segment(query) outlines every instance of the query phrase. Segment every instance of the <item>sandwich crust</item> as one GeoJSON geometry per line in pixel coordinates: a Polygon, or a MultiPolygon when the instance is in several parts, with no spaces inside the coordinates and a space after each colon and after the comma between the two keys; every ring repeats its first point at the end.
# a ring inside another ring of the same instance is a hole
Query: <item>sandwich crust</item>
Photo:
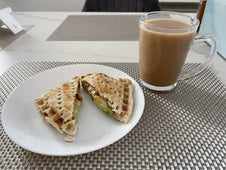
{"type": "Polygon", "coordinates": [[[75,107],[75,106],[79,107],[81,105],[82,99],[79,95],[79,88],[80,78],[76,76],[68,82],[61,85],[61,86],[51,89],[40,97],[35,99],[35,104],[37,109],[40,113],[43,118],[43,120],[55,127],[61,134],[66,134],[65,140],[70,141],[74,140],[74,136],[77,130],[77,118],[73,115],[75,107]]]}

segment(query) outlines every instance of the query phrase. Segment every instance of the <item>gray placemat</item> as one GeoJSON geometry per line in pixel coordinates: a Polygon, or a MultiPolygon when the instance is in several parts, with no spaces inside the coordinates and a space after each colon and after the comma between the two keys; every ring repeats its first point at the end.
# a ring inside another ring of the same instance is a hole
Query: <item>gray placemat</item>
{"type": "MultiPolygon", "coordinates": [[[[34,169],[38,167],[40,169],[58,169],[62,168],[91,169],[179,169],[226,169],[226,88],[210,70],[205,70],[204,73],[188,81],[181,81],[175,90],[169,93],[154,93],[147,89],[143,88],[145,96],[146,104],[143,116],[137,125],[128,135],[117,142],[103,149],[90,153],[81,155],[61,157],[45,156],[26,151],[15,144],[8,138],[0,123],[0,169],[34,169]]],[[[0,78],[0,109],[1,109],[9,94],[14,89],[23,81],[39,72],[56,67],[77,63],[71,62],[21,62],[14,65],[5,72],[0,78]]],[[[127,73],[139,82],[137,63],[98,63],[116,68],[127,73]]]]}
{"type": "Polygon", "coordinates": [[[25,25],[23,26],[24,30],[19,33],[15,35],[9,30],[10,29],[0,27],[0,50],[3,49],[13,42],[18,38],[24,34],[32,28],[34,26],[29,25],[25,25]]]}
{"type": "Polygon", "coordinates": [[[139,29],[138,24],[139,26],[139,15],[127,16],[129,15],[94,15],[90,16],[84,15],[79,16],[71,15],[66,18],[63,22],[47,40],[48,41],[134,41],[138,40],[139,29]]]}

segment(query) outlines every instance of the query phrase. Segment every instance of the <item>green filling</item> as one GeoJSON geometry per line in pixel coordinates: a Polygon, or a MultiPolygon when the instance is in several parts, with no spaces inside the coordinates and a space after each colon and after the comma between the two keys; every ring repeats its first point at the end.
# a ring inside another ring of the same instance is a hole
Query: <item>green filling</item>
{"type": "Polygon", "coordinates": [[[108,115],[113,116],[114,112],[112,110],[109,106],[107,102],[99,96],[98,96],[93,93],[92,92],[94,91],[92,87],[87,84],[84,83],[83,86],[92,97],[94,101],[95,104],[102,110],[108,114],[108,115]]]}
{"type": "Polygon", "coordinates": [[[73,116],[76,121],[77,121],[78,117],[79,108],[81,104],[81,102],[82,101],[79,100],[75,101],[75,103],[73,111],[73,116]]]}
{"type": "Polygon", "coordinates": [[[76,106],[74,106],[73,116],[76,121],[77,121],[78,117],[78,114],[79,106],[74,105],[76,106]]]}
{"type": "Polygon", "coordinates": [[[93,96],[94,100],[94,102],[98,107],[109,115],[112,116],[113,115],[113,111],[111,109],[108,105],[106,101],[98,96],[93,96]]]}

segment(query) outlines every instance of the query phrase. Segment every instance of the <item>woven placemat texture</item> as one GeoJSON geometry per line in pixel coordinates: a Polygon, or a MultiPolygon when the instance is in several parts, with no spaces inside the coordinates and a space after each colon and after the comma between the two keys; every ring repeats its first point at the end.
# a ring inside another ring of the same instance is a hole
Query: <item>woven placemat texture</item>
{"type": "Polygon", "coordinates": [[[29,25],[25,25],[23,26],[24,30],[19,33],[15,35],[8,29],[4,28],[1,28],[0,26],[0,50],[3,49],[13,42],[18,38],[24,34],[32,28],[34,26],[29,25]]]}
{"type": "MultiPolygon", "coordinates": [[[[169,93],[154,93],[147,89],[143,88],[145,96],[146,104],[143,116],[137,125],[128,135],[117,142],[103,149],[90,153],[81,155],[61,157],[45,156],[26,151],[15,144],[8,138],[2,127],[2,122],[0,125],[0,169],[33,169],[37,168],[42,169],[71,169],[69,168],[84,169],[166,169],[226,169],[226,88],[208,68],[204,73],[194,78],[187,81],[181,81],[175,90],[169,93]]],[[[39,72],[56,67],[71,64],[77,64],[72,62],[21,62],[14,65],[5,72],[0,78],[0,110],[12,90],[25,80],[39,72]]],[[[98,63],[116,68],[127,73],[139,82],[138,67],[138,63],[98,63]]]]}
{"type": "Polygon", "coordinates": [[[69,15],[63,22],[53,33],[46,41],[137,41],[139,33],[139,21],[140,15],[134,15],[130,16],[126,15],[90,15],[69,15]]]}

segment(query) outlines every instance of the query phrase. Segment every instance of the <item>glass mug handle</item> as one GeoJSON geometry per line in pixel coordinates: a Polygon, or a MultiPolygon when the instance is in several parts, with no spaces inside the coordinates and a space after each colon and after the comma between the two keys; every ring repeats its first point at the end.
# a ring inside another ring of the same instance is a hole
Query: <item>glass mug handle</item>
{"type": "Polygon", "coordinates": [[[201,54],[206,57],[206,61],[200,64],[196,64],[198,65],[194,67],[194,65],[192,66],[192,70],[189,66],[184,68],[183,69],[179,77],[179,80],[185,80],[193,77],[197,75],[203,71],[203,70],[209,66],[213,58],[216,53],[217,49],[217,44],[216,39],[213,35],[209,34],[200,34],[202,35],[197,35],[195,36],[193,44],[200,43],[204,43],[204,42],[210,45],[211,46],[210,49],[209,54],[201,54]]]}

